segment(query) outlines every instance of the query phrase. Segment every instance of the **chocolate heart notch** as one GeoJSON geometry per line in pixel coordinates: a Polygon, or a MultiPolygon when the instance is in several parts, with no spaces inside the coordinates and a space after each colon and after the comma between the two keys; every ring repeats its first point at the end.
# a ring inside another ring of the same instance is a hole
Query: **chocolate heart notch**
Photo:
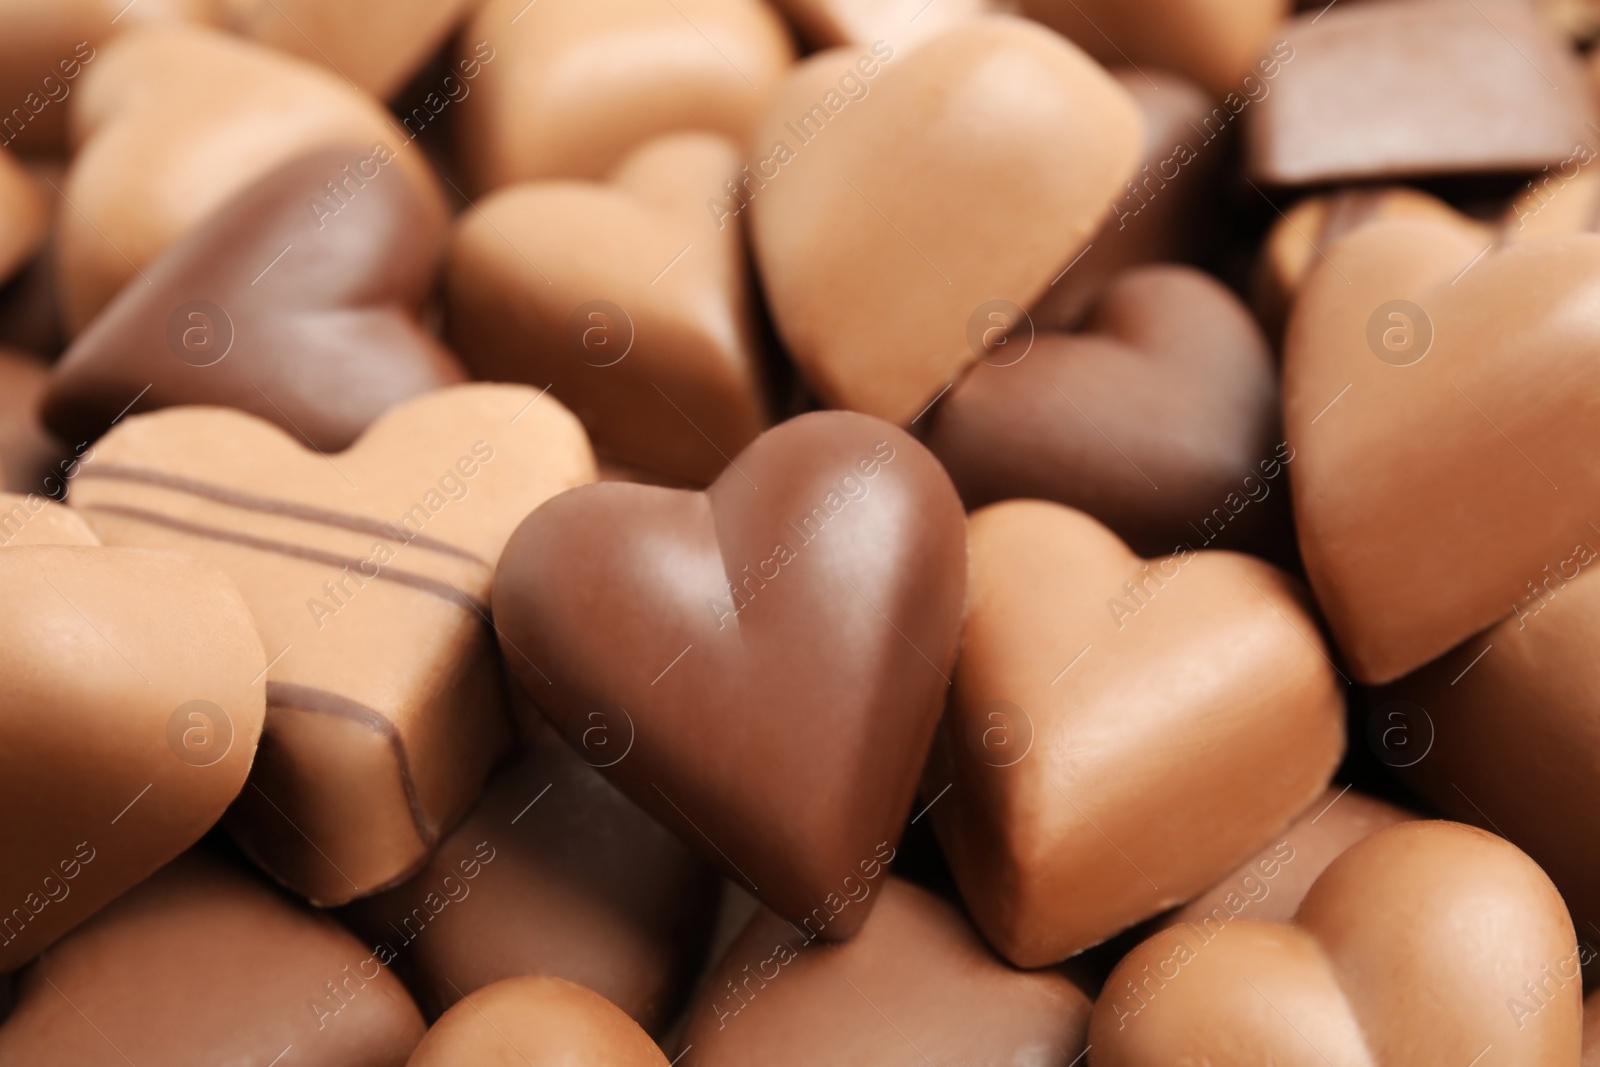
{"type": "Polygon", "coordinates": [[[415,315],[430,291],[444,242],[446,219],[438,203],[418,195],[385,151],[337,146],[308,153],[275,170],[234,198],[164,253],[79,336],[57,366],[43,409],[47,424],[70,440],[93,439],[121,415],[185,404],[217,404],[241,409],[296,433],[320,451],[341,451],[389,407],[431,390],[465,381],[465,370],[417,321],[415,315]]]}
{"type": "Polygon", "coordinates": [[[1278,426],[1277,393],[1272,353],[1247,309],[1221,284],[1191,267],[1160,266],[1128,270],[1109,287],[1080,334],[1044,333],[1032,338],[1016,331],[963,378],[938,405],[927,438],[928,447],[943,461],[969,508],[1011,498],[1047,498],[1090,512],[1144,554],[1169,553],[1181,544],[1204,545],[1221,533],[1238,530],[1267,511],[1233,506],[1247,498],[1264,501],[1273,488],[1263,476],[1284,457],[1274,454],[1278,426]],[[1032,344],[1018,356],[1009,349],[1032,344]]]}
{"type": "Polygon", "coordinates": [[[1593,502],[1600,494],[1600,465],[1587,428],[1600,419],[1600,319],[1592,310],[1600,290],[1600,235],[1542,238],[1493,252],[1451,224],[1408,219],[1372,224],[1335,245],[1307,280],[1295,304],[1285,340],[1285,431],[1294,450],[1293,497],[1301,550],[1312,587],[1355,677],[1367,683],[1384,683],[1429,661],[1512,611],[1546,567],[1567,559],[1574,543],[1592,536],[1593,502]]]}
{"type": "Polygon", "coordinates": [[[1096,1067],[1164,1067],[1173,1063],[1278,1064],[1284,1067],[1463,1067],[1493,1049],[1494,1062],[1509,1067],[1576,1067],[1582,1034],[1576,941],[1560,897],[1539,867],[1509,843],[1476,829],[1446,822],[1409,822],[1380,831],[1346,851],[1316,880],[1292,923],[1237,921],[1225,927],[1183,925],[1161,932],[1140,945],[1116,967],[1096,1005],[1089,1032],[1096,1067]]]}
{"type": "Polygon", "coordinates": [[[811,413],[758,437],[704,493],[609,482],[562,494],[531,514],[508,543],[495,579],[492,605],[508,663],[523,687],[558,728],[642,806],[787,919],[830,941],[850,937],[872,904],[850,900],[867,871],[880,872],[904,822],[942,704],[959,634],[965,575],[965,523],[958,498],[938,462],[908,435],[878,420],[848,413],[811,413]]]}
{"type": "Polygon", "coordinates": [[[995,948],[1019,967],[1039,967],[1081,951],[1202,892],[1280,833],[1323,790],[1344,749],[1343,698],[1294,581],[1258,559],[1227,552],[1192,552],[1144,562],[1092,518],[1056,504],[1012,500],[972,516],[969,609],[954,690],[924,775],[924,795],[931,799],[934,826],[975,922],[995,948]]]}
{"type": "Polygon", "coordinates": [[[902,52],[884,44],[824,53],[805,62],[774,93],[753,137],[759,158],[735,195],[718,202],[721,213],[751,212],[752,240],[776,326],[794,360],[826,403],[907,424],[957,375],[979,358],[969,334],[985,305],[1001,301],[1017,307],[1032,306],[1109,213],[1112,200],[1142,154],[1142,120],[1134,101],[1106,72],[1081,51],[1042,26],[1007,16],[976,17],[902,52]]]}

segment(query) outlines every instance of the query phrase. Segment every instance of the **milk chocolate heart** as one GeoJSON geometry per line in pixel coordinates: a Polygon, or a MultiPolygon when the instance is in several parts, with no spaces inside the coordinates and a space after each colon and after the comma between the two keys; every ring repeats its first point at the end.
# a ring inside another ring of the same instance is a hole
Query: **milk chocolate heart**
{"type": "Polygon", "coordinates": [[[465,385],[434,392],[389,411],[344,454],[317,455],[271,424],[222,408],[176,408],[127,419],[98,443],[73,484],[71,499],[108,543],[179,549],[217,566],[236,581],[256,618],[272,664],[267,672],[268,721],[255,774],[230,814],[229,827],[247,853],[276,877],[318,904],[340,904],[402,880],[422,865],[442,835],[466,814],[509,738],[503,690],[486,610],[491,577],[502,546],[517,522],[547,497],[593,478],[593,460],[578,422],[550,398],[516,385],[465,385]]]}
{"type": "Polygon", "coordinates": [[[1220,99],[1230,92],[1238,92],[1280,20],[1289,13],[1289,0],[1021,0],[1022,12],[1063,33],[1107,66],[1119,63],[1166,68],[1193,79],[1220,99]]]}
{"type": "Polygon", "coordinates": [[[401,1067],[424,1032],[419,1012],[382,959],[330,920],[289,903],[280,894],[197,850],[178,859],[46,954],[22,979],[17,1012],[0,1030],[0,1064],[53,1062],[81,1067],[271,1065],[273,1060],[310,1067],[401,1067]]]}
{"type": "Polygon", "coordinates": [[[1146,263],[1190,260],[1207,244],[1218,175],[1226,156],[1227,125],[1218,124],[1210,97],[1186,79],[1152,68],[1114,68],[1110,73],[1136,103],[1145,122],[1142,166],[1125,184],[1108,217],[1087,245],[1070,261],[1028,313],[1035,329],[1064,330],[1077,328],[1095,300],[1114,279],[1128,269],[1146,263]]]}
{"type": "Polygon", "coordinates": [[[580,417],[601,456],[705,485],[767,425],[752,295],[740,224],[720,223],[705,210],[706,194],[740,177],[740,156],[728,141],[708,134],[678,134],[652,141],[630,156],[604,186],[566,182],[528,183],[502,189],[464,215],[454,238],[449,270],[450,339],[479,377],[546,386],[580,417]]]}
{"type": "Polygon", "coordinates": [[[439,47],[464,14],[477,4],[472,0],[345,0],[333,4],[316,0],[214,0],[218,25],[265,44],[322,64],[360,88],[381,98],[390,97],[439,47]]]}
{"type": "Polygon", "coordinates": [[[944,698],[960,627],[965,573],[965,516],[945,473],[923,447],[891,425],[850,413],[810,413],[758,437],[703,494],[612,481],[564,494],[530,515],[509,542],[495,580],[493,603],[507,664],[540,709],[633,799],[782,916],[829,940],[843,940],[858,930],[872,903],[852,902],[850,886],[897,841],[944,698]]]}
{"type": "Polygon", "coordinates": [[[1475,1060],[1517,1067],[1578,1064],[1581,999],[1573,931],[1558,894],[1540,869],[1513,846],[1482,831],[1452,823],[1412,822],[1380,831],[1345,852],[1317,880],[1291,924],[1238,922],[1219,932],[1178,926],[1139,945],[1113,972],[1095,1008],[1089,1032],[1096,1067],[1149,1067],[1177,1063],[1268,1063],[1290,1067],[1459,1067],[1475,1060]]]}
{"type": "Polygon", "coordinates": [[[972,516],[969,609],[955,685],[922,782],[941,843],[975,922],[996,949],[1018,966],[1033,967],[1064,959],[1199,893],[1275,837],[1323,790],[1344,749],[1343,701],[1314,623],[1291,579],[1251,556],[1193,551],[1145,562],[1090,517],[1055,504],[1018,500],[984,509],[972,516]]]}
{"type": "Polygon", "coordinates": [[[1293,495],[1302,555],[1317,599],[1358,680],[1381,683],[1414,669],[1510,612],[1543,567],[1567,558],[1575,539],[1586,537],[1600,475],[1582,430],[1599,409],[1600,371],[1591,357],[1600,329],[1590,307],[1600,289],[1600,235],[1543,238],[1493,252],[1450,224],[1412,220],[1372,224],[1337,244],[1305,283],[1291,317],[1285,345],[1285,425],[1294,450],[1293,495]]]}
{"type": "MultiPolygon", "coordinates": [[[[792,46],[780,19],[760,0],[677,0],[666,6],[651,0],[589,0],[582,4],[528,4],[523,0],[488,0],[461,36],[462,42],[492,41],[497,56],[461,105],[459,151],[464,172],[480,192],[514,182],[561,177],[598,178],[614,169],[637,145],[665,133],[692,128],[719,133],[742,143],[766,98],[792,61],[792,46]]],[[[719,195],[714,186],[703,195],[719,195]]]]}
{"type": "Polygon", "coordinates": [[[912,420],[946,384],[980,356],[969,334],[988,325],[981,312],[992,303],[1031,306],[1090,237],[1140,156],[1141,120],[1131,98],[1089,57],[1040,26],[1000,15],[967,21],[901,55],[887,45],[825,53],[808,61],[775,93],[756,130],[751,178],[719,205],[728,214],[750,209],[754,247],[777,326],[792,357],[825,402],[903,423],[912,420]]]}
{"type": "Polygon", "coordinates": [[[948,469],[968,508],[1007,498],[1043,498],[1068,504],[1093,514],[1143,554],[1172,552],[1180,543],[1200,548],[1217,535],[1259,527],[1272,486],[1261,476],[1280,461],[1276,380],[1272,354],[1248,310],[1225,287],[1200,271],[1177,265],[1133,269],[1116,279],[1100,301],[1080,334],[1012,335],[948,392],[933,416],[926,443],[948,469]]]}
{"type": "Polygon", "coordinates": [[[880,40],[896,47],[908,46],[939,33],[967,18],[994,12],[999,8],[995,0],[949,0],[931,5],[924,0],[774,0],[774,5],[795,25],[806,42],[816,48],[825,49],[848,45],[868,47],[880,40]]]}
{"type": "Polygon", "coordinates": [[[1600,674],[1591,656],[1600,627],[1600,585],[1586,568],[1600,560],[1600,535],[1588,529],[1563,558],[1531,580],[1506,619],[1378,695],[1369,714],[1381,721],[1398,711],[1422,731],[1419,739],[1431,743],[1400,771],[1410,785],[1453,817],[1502,833],[1541,864],[1561,891],[1584,940],[1600,941],[1600,860],[1592,846],[1600,821],[1593,799],[1600,791],[1600,711],[1594,693],[1600,674]]]}
{"type": "Polygon", "coordinates": [[[232,583],[212,567],[168,553],[102,547],[58,505],[11,496],[0,501],[0,527],[9,537],[0,552],[0,587],[6,607],[0,632],[6,663],[0,674],[0,809],[8,813],[0,833],[0,973],[14,970],[199,839],[220,817],[245,783],[262,729],[265,656],[246,604],[232,583]]]}
{"type": "Polygon", "coordinates": [[[351,146],[315,150],[273,170],[167,249],[80,335],[58,365],[44,409],[46,422],[70,440],[93,439],[120,415],[182,404],[213,404],[248,410],[325,451],[345,448],[383,411],[421,393],[465,380],[465,371],[414,318],[432,287],[448,224],[440,203],[418,194],[392,161],[385,165],[368,148],[351,146]]]}
{"type": "Polygon", "coordinates": [[[40,416],[40,406],[49,378],[49,365],[22,353],[0,348],[0,489],[26,493],[44,493],[50,491],[45,482],[53,465],[69,451],[44,428],[40,416]]]}
{"type": "Polygon", "coordinates": [[[1254,181],[1284,185],[1530,170],[1562,160],[1591,136],[1586,126],[1596,118],[1590,90],[1576,56],[1522,0],[1392,0],[1382,3],[1347,4],[1296,18],[1281,31],[1287,56],[1272,91],[1245,113],[1246,167],[1254,181]]]}
{"type": "Polygon", "coordinates": [[[1583,1028],[1584,1035],[1581,1067],[1600,1067],[1600,992],[1596,992],[1585,999],[1583,1028]]]}
{"type": "Polygon", "coordinates": [[[197,27],[174,26],[139,30],[119,36],[85,72],[74,99],[74,139],[79,145],[63,191],[74,209],[62,212],[59,235],[62,300],[69,331],[75,334],[131,280],[175,240],[265,174],[306,151],[331,144],[360,144],[391,168],[426,200],[440,197],[423,155],[401,149],[408,137],[379,105],[334,73],[256,45],[197,27]]]}
{"type": "Polygon", "coordinates": [[[124,0],[56,0],[42,5],[31,0],[0,0],[0,100],[6,110],[0,114],[0,142],[21,152],[51,157],[67,152],[68,104],[82,72],[101,55],[100,47],[118,33],[143,25],[179,21],[204,21],[210,17],[212,0],[144,0],[130,5],[124,0]]]}
{"type": "Polygon", "coordinates": [[[494,982],[523,975],[546,975],[571,980],[600,993],[649,1031],[658,1032],[675,1016],[703,962],[721,894],[722,881],[656,821],[637,808],[545,726],[530,753],[492,778],[482,802],[441,845],[429,863],[406,884],[350,906],[343,917],[372,945],[386,945],[430,1018],[494,982]]]}
{"type": "Polygon", "coordinates": [[[589,989],[559,978],[510,978],[478,991],[449,1011],[430,1030],[407,1063],[409,1067],[470,1067],[493,1064],[555,1065],[560,1064],[603,1064],[607,1067],[667,1067],[668,1062],[651,1039],[618,1008],[589,989]]]}
{"type": "Polygon", "coordinates": [[[827,1063],[844,1067],[914,1067],[927,1064],[1026,1064],[1038,1067],[1067,1067],[1081,1059],[1090,1004],[1081,990],[1060,974],[1016,972],[990,953],[957,909],[907,882],[888,877],[878,891],[883,899],[857,937],[845,946],[814,947],[782,918],[764,909],[752,919],[713,972],[690,1015],[682,1040],[685,1067],[730,1067],[757,1062],[774,1067],[827,1063]]]}
{"type": "Polygon", "coordinates": [[[1201,895],[1156,921],[1160,929],[1183,925],[1221,929],[1239,918],[1262,922],[1290,922],[1313,885],[1331,863],[1351,847],[1384,828],[1419,818],[1414,813],[1344,787],[1329,787],[1273,842],[1201,895]]]}
{"type": "Polygon", "coordinates": [[[9,153],[0,149],[0,284],[8,279],[34,255],[45,236],[48,214],[45,201],[32,177],[9,153]]]}

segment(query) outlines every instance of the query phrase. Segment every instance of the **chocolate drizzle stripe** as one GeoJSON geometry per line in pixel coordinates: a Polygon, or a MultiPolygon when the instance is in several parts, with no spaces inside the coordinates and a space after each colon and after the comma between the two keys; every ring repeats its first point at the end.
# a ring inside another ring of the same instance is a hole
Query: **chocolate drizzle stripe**
{"type": "Polygon", "coordinates": [[[250,494],[162,472],[108,463],[82,465],[77,478],[82,479],[100,479],[145,484],[197,497],[240,509],[305,521],[371,535],[415,546],[425,550],[460,558],[489,567],[493,566],[475,554],[453,545],[417,534],[409,535],[394,525],[364,517],[250,494]]]}
{"type": "Polygon", "coordinates": [[[407,586],[460,607],[468,608],[487,618],[488,604],[462,593],[450,583],[390,567],[380,567],[377,574],[369,576],[360,568],[366,561],[287,542],[204,526],[139,508],[110,504],[84,504],[78,510],[109,514],[174,530],[198,537],[237,545],[259,551],[350,569],[364,580],[381,580],[407,586]]]}
{"type": "Polygon", "coordinates": [[[426,818],[405,747],[397,729],[390,720],[374,709],[337,693],[314,687],[269,680],[266,684],[266,701],[269,709],[302,711],[345,719],[362,725],[386,738],[392,749],[414,826],[424,846],[430,849],[435,843],[435,835],[426,818]]]}

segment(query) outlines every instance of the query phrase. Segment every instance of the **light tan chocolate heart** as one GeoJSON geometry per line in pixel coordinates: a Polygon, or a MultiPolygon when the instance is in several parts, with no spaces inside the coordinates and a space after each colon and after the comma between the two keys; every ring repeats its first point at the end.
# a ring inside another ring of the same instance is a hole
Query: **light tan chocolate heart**
{"type": "Polygon", "coordinates": [[[712,134],[675,134],[652,141],[628,157],[605,185],[569,181],[522,184],[501,189],[463,215],[453,240],[448,275],[451,342],[480,378],[545,386],[580,417],[602,457],[705,485],[768,425],[751,287],[739,220],[720,223],[704,207],[707,194],[738,178],[742,161],[732,144],[712,134]]]}
{"type": "Polygon", "coordinates": [[[45,237],[49,215],[46,203],[34,178],[7,152],[0,150],[0,283],[4,283],[34,254],[45,237]]]}
{"type": "Polygon", "coordinates": [[[823,49],[852,44],[867,47],[881,40],[895,47],[906,46],[935,35],[967,18],[992,13],[1001,6],[993,0],[945,0],[931,4],[924,0],[774,0],[774,4],[797,28],[808,44],[823,49]]]}
{"type": "Polygon", "coordinates": [[[466,176],[479,192],[515,182],[562,177],[598,178],[614,169],[635,146],[666,133],[696,128],[743,141],[765,101],[793,60],[793,47],[780,18],[761,0],[592,0],[528,4],[526,0],[488,0],[461,36],[463,59],[471,55],[479,42],[489,42],[496,53],[460,106],[460,158],[466,176]]]}
{"type": "Polygon", "coordinates": [[[1323,790],[1344,749],[1341,689],[1293,580],[1262,561],[1228,552],[1189,552],[1145,562],[1095,520],[1061,505],[1016,500],[981,510],[971,517],[968,614],[953,692],[922,782],[937,832],[975,922],[998,951],[1021,967],[1060,961],[1203,891],[1270,841],[1323,790]]]}
{"type": "Polygon", "coordinates": [[[230,580],[211,566],[170,553],[100,546],[86,524],[68,509],[40,498],[0,494],[0,655],[0,808],[7,816],[0,824],[0,973],[14,970],[199,839],[219,819],[244,784],[263,729],[265,655],[246,603],[230,580]]]}
{"type": "Polygon", "coordinates": [[[1367,683],[1383,683],[1420,666],[1511,611],[1544,567],[1566,558],[1576,540],[1589,536],[1600,472],[1586,429],[1600,418],[1600,366],[1592,357],[1600,338],[1600,235],[1541,238],[1496,251],[1448,223],[1408,220],[1369,225],[1336,244],[1308,278],[1292,312],[1285,343],[1285,429],[1297,456],[1291,479],[1300,544],[1312,587],[1355,677],[1367,683]]]}
{"type": "Polygon", "coordinates": [[[318,904],[342,903],[397,882],[423,863],[437,842],[469,809],[510,737],[504,693],[486,601],[500,549],[517,522],[548,497],[594,478],[593,458],[578,422],[551,398],[525,387],[481,384],[444,389],[393,408],[342,454],[313,454],[276,426],[225,408],[181,407],[129,418],[99,442],[72,484],[71,500],[108,543],[179,549],[231,575],[255,615],[271,664],[267,674],[268,723],[254,777],[230,816],[230,828],[247,852],[276,877],[318,904]]]}
{"type": "Polygon", "coordinates": [[[1023,20],[993,16],[967,21],[903,53],[885,43],[826,52],[808,61],[776,92],[756,129],[750,177],[719,203],[725,215],[750,210],[755,251],[777,326],[790,353],[825,402],[906,424],[984,350],[969,336],[987,304],[1032,305],[1100,223],[1142,153],[1142,120],[1132,99],[1092,59],[1048,30],[1023,20]]]}
{"type": "Polygon", "coordinates": [[[217,24],[261,43],[321,64],[379,98],[388,98],[429,59],[459,21],[476,3],[472,0],[304,0],[213,0],[217,24]]]}
{"type": "Polygon", "coordinates": [[[1408,783],[1448,815],[1507,836],[1544,867],[1563,894],[1583,940],[1600,944],[1600,857],[1593,846],[1600,824],[1600,669],[1593,654],[1600,636],[1599,534],[1591,529],[1525,587],[1510,616],[1372,698],[1368,730],[1399,726],[1417,742],[1410,754],[1395,746],[1384,747],[1408,783]]]}
{"type": "Polygon", "coordinates": [[[1270,1064],[1281,1067],[1457,1067],[1476,1062],[1516,1067],[1578,1067],[1581,1035],[1581,993],[1574,936],[1559,895],[1539,867],[1511,844],[1476,829],[1445,822],[1410,822],[1380,831],[1346,851],[1317,880],[1291,923],[1240,921],[1218,930],[1184,924],[1156,934],[1129,954],[1110,976],[1095,1009],[1089,1032],[1096,1067],[1165,1067],[1172,1064],[1270,1064]]]}
{"type": "Polygon", "coordinates": [[[313,148],[353,143],[371,148],[378,165],[401,172],[442,213],[443,201],[420,151],[404,149],[408,136],[378,103],[330,71],[261,46],[198,27],[169,26],[120,35],[83,74],[74,97],[73,136],[78,148],[63,191],[75,210],[61,212],[59,243],[62,301],[69,330],[75,333],[153,258],[212,211],[276,167],[313,148]]]}

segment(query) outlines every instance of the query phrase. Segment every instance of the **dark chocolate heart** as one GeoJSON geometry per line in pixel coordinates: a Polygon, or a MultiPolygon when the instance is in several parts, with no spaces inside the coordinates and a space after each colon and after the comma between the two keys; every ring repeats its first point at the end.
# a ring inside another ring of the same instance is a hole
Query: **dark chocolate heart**
{"type": "Polygon", "coordinates": [[[847,895],[880,849],[898,840],[944,700],[960,629],[966,567],[965,523],[958,498],[938,462],[908,435],[874,417],[827,411],[802,416],[761,435],[704,493],[622,483],[597,484],[559,495],[535,511],[511,537],[496,574],[492,606],[508,663],[522,685],[556,726],[630,796],[769,906],[816,936],[839,941],[856,932],[872,903],[847,895]]]}
{"type": "Polygon", "coordinates": [[[279,425],[324,451],[343,450],[383,411],[414,396],[467,379],[461,365],[417,322],[416,313],[430,289],[443,247],[447,221],[434,205],[418,195],[387,149],[330,148],[304,155],[274,171],[230,201],[128,284],[72,345],[58,366],[44,406],[45,421],[58,433],[77,441],[100,434],[119,414],[184,404],[210,404],[239,408],[279,425]]]}
{"type": "Polygon", "coordinates": [[[1131,269],[1111,284],[1079,335],[1040,333],[1023,354],[1011,354],[1031,339],[1015,331],[950,391],[935,414],[926,442],[945,465],[969,508],[1013,498],[1041,498],[1068,504],[1100,519],[1142,554],[1170,553],[1180,544],[1202,549],[1223,534],[1261,526],[1284,455],[1273,455],[1278,432],[1277,389],[1271,352],[1247,309],[1224,287],[1198,270],[1170,265],[1131,269]]]}

